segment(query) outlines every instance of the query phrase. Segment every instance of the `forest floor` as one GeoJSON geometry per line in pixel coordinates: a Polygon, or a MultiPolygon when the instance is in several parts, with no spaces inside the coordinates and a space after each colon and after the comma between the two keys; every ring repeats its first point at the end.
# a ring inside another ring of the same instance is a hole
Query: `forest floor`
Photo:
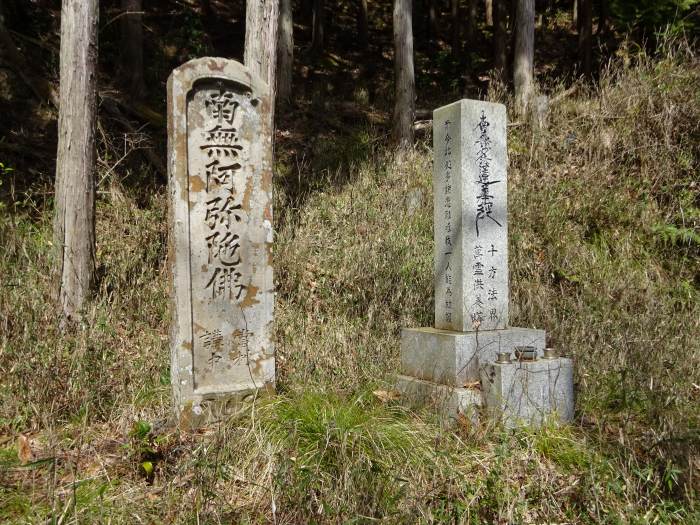
{"type": "MultiPolygon", "coordinates": [[[[445,427],[430,411],[407,411],[391,396],[399,357],[399,329],[433,324],[431,136],[420,136],[411,155],[397,160],[387,141],[391,94],[391,58],[385,29],[373,44],[371,69],[351,45],[334,39],[315,66],[297,69],[298,99],[279,113],[275,191],[277,396],[258,399],[249,413],[194,433],[171,425],[166,197],[163,174],[141,154],[147,146],[162,152],[164,132],[156,119],[132,133],[104,111],[100,117],[97,222],[99,280],[83,324],[73,333],[60,333],[51,294],[51,222],[55,108],[35,105],[19,80],[2,67],[0,166],[0,489],[0,522],[14,523],[700,523],[700,233],[700,201],[697,176],[700,153],[700,63],[694,51],[682,42],[670,42],[654,56],[623,51],[593,84],[577,81],[566,67],[566,52],[575,40],[555,18],[550,32],[538,28],[541,41],[564,42],[562,55],[541,58],[541,88],[555,98],[575,82],[579,89],[553,104],[544,130],[518,120],[508,127],[511,323],[547,329],[551,344],[576,360],[576,418],[572,425],[508,431],[493,425],[445,427]]],[[[235,43],[216,37],[240,26],[240,11],[220,17],[218,30],[197,19],[170,18],[167,11],[148,19],[167,45],[149,41],[155,82],[148,103],[160,114],[168,69],[191,56],[215,52],[236,57],[235,43]]],[[[419,107],[432,108],[465,95],[513,104],[504,90],[488,89],[478,62],[484,49],[475,48],[472,73],[462,80],[448,48],[439,43],[417,51],[419,107]]],[[[108,25],[101,34],[106,69],[115,55],[108,25]]],[[[37,53],[54,56],[56,33],[46,30],[37,53]]],[[[120,97],[118,86],[104,82],[103,96],[120,97]]],[[[351,24],[348,13],[339,12],[335,22],[341,28],[351,24]]],[[[55,28],[55,18],[35,21],[55,28]]]]}

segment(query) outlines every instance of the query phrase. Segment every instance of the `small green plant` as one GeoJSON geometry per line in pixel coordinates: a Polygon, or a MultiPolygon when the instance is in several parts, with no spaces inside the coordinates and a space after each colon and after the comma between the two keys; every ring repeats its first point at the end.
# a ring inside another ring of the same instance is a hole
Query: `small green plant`
{"type": "Polygon", "coordinates": [[[154,476],[155,464],[160,457],[154,442],[154,437],[151,433],[152,427],[148,421],[139,420],[135,422],[130,433],[131,441],[129,445],[133,456],[139,464],[138,470],[148,481],[152,481],[154,476]]]}

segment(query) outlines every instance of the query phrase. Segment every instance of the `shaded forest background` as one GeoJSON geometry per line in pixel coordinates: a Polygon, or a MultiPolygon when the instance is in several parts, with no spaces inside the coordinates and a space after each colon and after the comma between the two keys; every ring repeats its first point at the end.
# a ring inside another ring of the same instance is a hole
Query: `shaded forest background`
{"type": "MultiPolygon", "coordinates": [[[[116,155],[115,134],[125,134],[132,147],[115,171],[124,174],[145,155],[153,172],[138,184],[165,183],[164,157],[165,147],[165,83],[171,70],[189,59],[202,56],[221,56],[242,61],[245,36],[245,1],[147,1],[143,7],[143,64],[145,84],[134,88],[128,46],[129,33],[123,33],[124,5],[118,0],[100,1],[99,66],[100,117],[103,121],[100,162],[111,162],[105,155],[116,155]]],[[[330,133],[343,133],[359,123],[389,129],[393,99],[392,2],[367,2],[367,41],[362,36],[361,1],[332,2],[307,0],[293,3],[294,37],[293,94],[288,104],[281,100],[277,121],[278,151],[283,157],[300,153],[308,161],[313,160],[309,145],[330,133]],[[321,37],[314,37],[314,13],[322,12],[325,25],[321,37]]],[[[7,49],[13,44],[18,56],[7,55],[1,72],[5,92],[0,100],[2,138],[0,145],[6,165],[22,168],[29,161],[35,176],[17,176],[27,171],[18,169],[12,181],[23,186],[53,177],[52,153],[56,147],[56,110],[46,99],[57,101],[60,1],[7,1],[2,5],[7,49]]],[[[494,28],[491,1],[472,0],[454,2],[419,0],[413,6],[417,121],[430,119],[432,109],[461,97],[482,99],[489,90],[507,90],[513,79],[509,69],[503,86],[494,72],[494,28]]],[[[589,79],[593,81],[612,59],[655,49],[660,35],[687,35],[692,41],[699,23],[695,0],[646,0],[642,2],[619,0],[590,1],[592,16],[592,67],[589,79]]],[[[548,93],[563,85],[570,86],[583,75],[579,29],[574,18],[576,1],[536,1],[535,74],[541,92],[548,93]]],[[[505,41],[508,63],[512,65],[515,1],[501,1],[507,19],[505,41]]]]}

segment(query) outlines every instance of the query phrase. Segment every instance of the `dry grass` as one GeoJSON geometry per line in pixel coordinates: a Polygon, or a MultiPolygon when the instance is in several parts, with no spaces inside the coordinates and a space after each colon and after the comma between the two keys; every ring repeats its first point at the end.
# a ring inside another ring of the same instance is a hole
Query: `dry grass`
{"type": "Polygon", "coordinates": [[[546,328],[556,346],[577,359],[577,420],[572,427],[510,432],[488,427],[445,429],[427,413],[414,414],[378,400],[369,392],[390,386],[398,364],[399,328],[432,323],[432,209],[430,149],[423,145],[399,163],[381,149],[371,130],[360,130],[318,152],[315,166],[280,165],[277,193],[278,227],[276,262],[278,284],[277,329],[280,396],[259,402],[247,416],[195,434],[180,433],[166,424],[169,413],[164,195],[149,189],[137,190],[110,177],[97,210],[101,282],[83,327],[72,336],[57,332],[49,286],[50,214],[29,202],[0,214],[0,472],[0,521],[15,523],[516,523],[690,523],[698,520],[700,361],[698,283],[698,154],[700,111],[700,67],[691,52],[677,48],[658,61],[642,57],[636,65],[611,70],[597,90],[571,97],[553,108],[548,131],[533,131],[526,124],[509,130],[512,324],[546,328]]]}

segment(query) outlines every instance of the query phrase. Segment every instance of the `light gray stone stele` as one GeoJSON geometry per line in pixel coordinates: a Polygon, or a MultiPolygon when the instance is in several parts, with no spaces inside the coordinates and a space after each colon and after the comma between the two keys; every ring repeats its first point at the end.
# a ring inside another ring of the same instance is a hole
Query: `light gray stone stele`
{"type": "Polygon", "coordinates": [[[219,58],[202,58],[187,62],[173,71],[168,81],[168,122],[170,253],[172,279],[171,373],[175,405],[182,424],[196,424],[217,419],[235,411],[260,389],[274,390],[275,373],[274,350],[271,338],[274,298],[271,258],[272,242],[272,144],[269,126],[269,98],[266,84],[237,62],[219,58]]]}
{"type": "Polygon", "coordinates": [[[503,329],[508,326],[508,250],[506,109],[504,105],[472,100],[462,100],[436,109],[433,116],[434,163],[435,309],[435,328],[463,332],[503,329]]]}

